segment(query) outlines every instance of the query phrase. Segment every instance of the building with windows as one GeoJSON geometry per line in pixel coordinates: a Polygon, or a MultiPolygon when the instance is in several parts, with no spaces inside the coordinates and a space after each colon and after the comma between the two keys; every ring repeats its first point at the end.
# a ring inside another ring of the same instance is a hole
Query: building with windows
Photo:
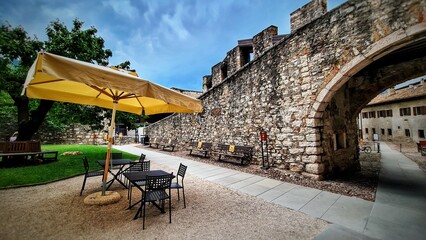
{"type": "Polygon", "coordinates": [[[366,140],[397,141],[410,141],[417,142],[425,140],[426,122],[426,87],[423,78],[420,82],[398,89],[390,89],[385,93],[381,94],[376,97],[361,111],[359,125],[361,137],[366,140]]]}

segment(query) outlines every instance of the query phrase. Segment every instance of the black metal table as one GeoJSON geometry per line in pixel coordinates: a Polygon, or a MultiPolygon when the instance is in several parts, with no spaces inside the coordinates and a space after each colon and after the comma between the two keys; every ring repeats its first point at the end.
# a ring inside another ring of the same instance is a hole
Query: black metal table
{"type": "MultiPolygon", "coordinates": [[[[107,182],[108,186],[107,185],[106,189],[110,189],[109,188],[116,179],[122,186],[124,186],[127,190],[128,186],[122,181],[120,180],[121,176],[124,172],[124,167],[127,165],[132,163],[132,160],[128,159],[110,159],[110,166],[112,165],[112,167],[117,166],[119,166],[120,167],[116,173],[112,172],[110,167],[108,170],[108,172],[112,174],[113,175],[113,179],[107,182]]],[[[98,160],[98,163],[103,167],[105,167],[105,164],[106,160],[98,160]]]]}
{"type": "MultiPolygon", "coordinates": [[[[143,193],[145,191],[136,183],[141,181],[145,181],[147,176],[158,176],[167,175],[171,174],[167,172],[162,170],[149,170],[151,171],[126,172],[122,174],[136,187],[143,193]]],[[[142,211],[142,203],[136,214],[134,218],[135,219],[137,219],[138,214],[142,211]]],[[[159,205],[154,202],[153,201],[153,205],[154,205],[164,213],[164,209],[162,209],[159,205]]],[[[143,200],[141,200],[129,207],[129,209],[135,205],[141,202],[143,200]]],[[[175,177],[174,174],[173,177],[175,177]]]]}

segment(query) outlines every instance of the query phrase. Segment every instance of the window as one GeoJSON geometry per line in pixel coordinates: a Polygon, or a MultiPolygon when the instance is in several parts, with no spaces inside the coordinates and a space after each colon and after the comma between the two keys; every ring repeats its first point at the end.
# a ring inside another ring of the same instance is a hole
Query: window
{"type": "Polygon", "coordinates": [[[375,134],[376,134],[376,129],[374,128],[372,128],[372,133],[375,134]]]}
{"type": "Polygon", "coordinates": [[[386,110],[386,116],[388,117],[392,117],[393,115],[393,111],[391,110],[386,110]]]}
{"type": "Polygon", "coordinates": [[[388,135],[391,136],[392,136],[392,129],[387,129],[388,135]]]}
{"type": "Polygon", "coordinates": [[[422,106],[418,107],[413,107],[413,114],[416,115],[426,115],[426,106],[422,106]]]}
{"type": "Polygon", "coordinates": [[[368,118],[368,113],[367,112],[363,112],[362,114],[362,118],[368,118]]]}
{"type": "Polygon", "coordinates": [[[376,112],[374,111],[370,112],[369,113],[369,118],[376,118],[376,112]]]}
{"type": "Polygon", "coordinates": [[[385,129],[381,128],[381,135],[385,135],[385,129]]]}
{"type": "Polygon", "coordinates": [[[222,63],[220,70],[221,70],[221,76],[222,80],[226,78],[227,78],[228,74],[227,76],[228,72],[228,67],[226,63],[222,63]]]}
{"type": "Polygon", "coordinates": [[[406,137],[410,137],[410,130],[409,129],[405,129],[405,135],[406,137]]]}
{"type": "Polygon", "coordinates": [[[337,133],[339,134],[334,134],[334,150],[343,149],[347,148],[346,147],[346,133],[337,133]]]}
{"type": "Polygon", "coordinates": [[[365,128],[365,133],[368,134],[369,133],[369,129],[367,128],[365,128]]]}
{"type": "Polygon", "coordinates": [[[380,118],[381,117],[385,118],[386,116],[386,110],[380,110],[382,111],[378,111],[378,117],[380,118]]]}
{"type": "Polygon", "coordinates": [[[418,131],[418,137],[421,138],[425,138],[424,130],[420,129],[418,131]]]}
{"type": "Polygon", "coordinates": [[[248,63],[253,59],[253,48],[252,46],[248,46],[246,47],[240,47],[241,55],[240,59],[241,63],[241,66],[243,66],[248,63]]]}
{"type": "Polygon", "coordinates": [[[409,108],[400,108],[400,116],[410,116],[411,114],[411,109],[409,108]]]}

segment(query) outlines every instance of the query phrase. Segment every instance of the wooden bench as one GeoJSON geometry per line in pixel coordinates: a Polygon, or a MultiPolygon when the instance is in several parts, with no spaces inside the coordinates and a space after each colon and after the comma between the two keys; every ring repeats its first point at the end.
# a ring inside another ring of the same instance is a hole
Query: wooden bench
{"type": "Polygon", "coordinates": [[[251,162],[253,154],[252,153],[252,147],[248,146],[243,146],[224,144],[218,144],[216,153],[218,153],[218,161],[222,161],[241,164],[242,165],[247,164],[247,166],[251,162]]]}
{"type": "Polygon", "coordinates": [[[162,149],[162,150],[167,151],[173,152],[175,147],[177,144],[177,140],[173,139],[173,140],[171,139],[167,139],[169,140],[165,143],[163,143],[159,145],[162,149]]]}
{"type": "Polygon", "coordinates": [[[40,159],[44,162],[53,161],[57,161],[57,157],[58,153],[57,151],[42,151],[41,148],[40,141],[15,141],[13,142],[0,142],[0,156],[3,161],[16,157],[23,157],[28,160],[35,162],[36,159],[40,159]]]}
{"type": "Polygon", "coordinates": [[[422,156],[426,156],[426,141],[419,141],[419,143],[417,143],[418,151],[419,152],[420,152],[422,156]]]}
{"type": "Polygon", "coordinates": [[[200,142],[192,142],[190,143],[190,147],[188,148],[189,152],[189,155],[203,157],[207,158],[210,152],[212,147],[212,143],[207,142],[203,142],[199,141],[200,142]]]}
{"type": "Polygon", "coordinates": [[[161,141],[161,138],[154,138],[152,142],[151,140],[148,144],[149,144],[149,147],[156,148],[158,148],[161,141]]]}

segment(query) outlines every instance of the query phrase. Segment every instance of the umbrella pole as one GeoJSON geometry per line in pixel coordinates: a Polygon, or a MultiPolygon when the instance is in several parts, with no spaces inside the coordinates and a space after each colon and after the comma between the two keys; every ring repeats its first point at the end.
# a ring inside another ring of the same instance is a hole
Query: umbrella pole
{"type": "Polygon", "coordinates": [[[111,121],[109,130],[108,141],[107,154],[105,164],[103,180],[102,195],[103,196],[105,196],[106,186],[106,185],[108,174],[109,167],[111,156],[112,141],[113,131],[115,124],[116,109],[117,101],[114,101],[113,105],[113,109],[111,121]]]}

